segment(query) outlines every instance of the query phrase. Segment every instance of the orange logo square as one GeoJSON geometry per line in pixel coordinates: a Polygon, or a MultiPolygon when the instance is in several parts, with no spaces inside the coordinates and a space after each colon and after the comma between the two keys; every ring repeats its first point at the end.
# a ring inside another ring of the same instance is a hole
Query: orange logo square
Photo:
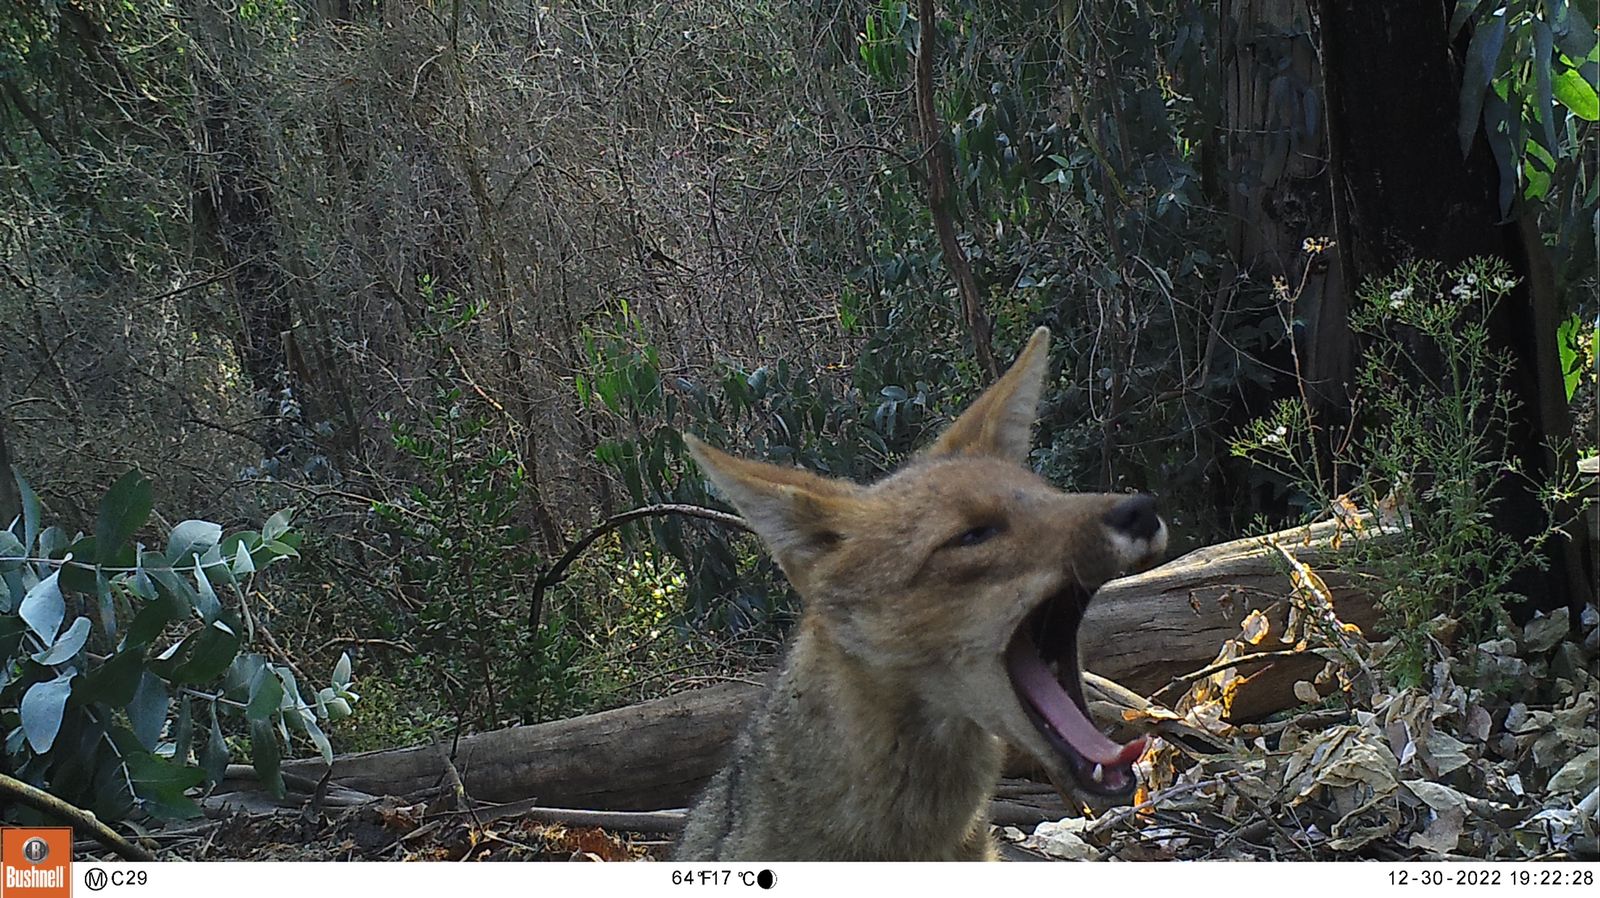
{"type": "Polygon", "coordinates": [[[67,827],[47,828],[7,828],[0,828],[0,898],[71,898],[71,879],[72,829],[67,827]]]}

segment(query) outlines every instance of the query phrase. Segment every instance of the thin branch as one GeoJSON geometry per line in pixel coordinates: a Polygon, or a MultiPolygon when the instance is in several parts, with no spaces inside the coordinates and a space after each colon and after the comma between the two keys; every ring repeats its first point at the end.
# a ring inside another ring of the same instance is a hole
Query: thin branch
{"type": "Polygon", "coordinates": [[[1171,682],[1152,695],[1152,701],[1178,687],[1185,686],[1230,668],[1293,658],[1317,656],[1315,652],[1304,650],[1279,650],[1254,653],[1215,663],[1194,672],[1174,677],[1171,682]]]}
{"type": "Polygon", "coordinates": [[[128,841],[97,818],[93,813],[70,804],[42,790],[4,774],[0,774],[0,793],[15,799],[19,802],[41,812],[66,821],[90,834],[100,843],[129,861],[155,861],[156,857],[147,850],[128,841]]]}
{"type": "Polygon", "coordinates": [[[700,506],[676,503],[664,503],[633,509],[608,517],[570,545],[556,562],[540,574],[533,584],[529,613],[529,635],[535,634],[540,621],[544,595],[549,588],[564,581],[570,565],[600,537],[630,522],[645,518],[672,515],[680,515],[698,518],[749,532],[749,524],[736,515],[700,506]]]}
{"type": "Polygon", "coordinates": [[[956,285],[965,321],[980,366],[990,381],[999,380],[1000,371],[993,355],[990,324],[982,308],[981,299],[971,267],[958,239],[954,219],[954,202],[951,193],[953,163],[951,151],[938,117],[933,90],[933,60],[937,39],[933,0],[919,0],[920,34],[915,71],[916,96],[922,140],[928,149],[927,198],[945,262],[956,285]]]}

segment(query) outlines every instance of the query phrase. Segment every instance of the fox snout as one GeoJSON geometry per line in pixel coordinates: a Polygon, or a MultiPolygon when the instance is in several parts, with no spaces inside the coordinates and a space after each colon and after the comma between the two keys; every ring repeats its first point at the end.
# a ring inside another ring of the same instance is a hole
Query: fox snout
{"type": "Polygon", "coordinates": [[[1101,517],[1113,549],[1119,559],[1122,573],[1130,573],[1147,568],[1160,560],[1166,548],[1168,533],[1165,523],[1157,514],[1155,498],[1147,494],[1135,494],[1119,501],[1101,517]]]}

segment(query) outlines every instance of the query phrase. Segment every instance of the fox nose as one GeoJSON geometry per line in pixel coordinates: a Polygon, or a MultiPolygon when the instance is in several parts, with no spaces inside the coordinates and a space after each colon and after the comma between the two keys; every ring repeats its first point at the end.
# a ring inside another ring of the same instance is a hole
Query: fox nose
{"type": "Polygon", "coordinates": [[[1161,521],[1156,512],[1156,502],[1152,496],[1145,494],[1135,494],[1121,501],[1111,508],[1103,517],[1103,522],[1113,530],[1136,540],[1147,541],[1153,538],[1161,528],[1161,521]]]}

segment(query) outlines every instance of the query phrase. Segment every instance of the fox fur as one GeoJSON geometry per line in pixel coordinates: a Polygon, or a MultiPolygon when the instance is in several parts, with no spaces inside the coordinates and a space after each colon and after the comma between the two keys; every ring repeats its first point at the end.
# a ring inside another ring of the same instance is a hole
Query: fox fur
{"type": "MultiPolygon", "coordinates": [[[[1165,549],[1166,527],[1142,506],[1124,514],[1130,496],[1063,494],[1025,466],[1046,372],[1048,331],[1040,327],[1011,369],[912,463],[870,487],[734,457],[686,435],[690,451],[719,492],[737,508],[768,548],[802,598],[804,612],[774,682],[732,748],[727,766],[711,780],[688,817],[676,854],[679,860],[991,860],[995,855],[986,813],[1003,762],[1003,740],[1035,756],[1058,782],[1085,781],[1025,711],[1003,661],[1015,633],[1048,596],[1067,594],[1086,600],[1106,581],[1156,557],[1165,549]],[[1141,527],[1125,526],[1133,513],[1144,516],[1141,527]]],[[[1074,626],[1070,678],[1077,681],[1074,626]]]]}

